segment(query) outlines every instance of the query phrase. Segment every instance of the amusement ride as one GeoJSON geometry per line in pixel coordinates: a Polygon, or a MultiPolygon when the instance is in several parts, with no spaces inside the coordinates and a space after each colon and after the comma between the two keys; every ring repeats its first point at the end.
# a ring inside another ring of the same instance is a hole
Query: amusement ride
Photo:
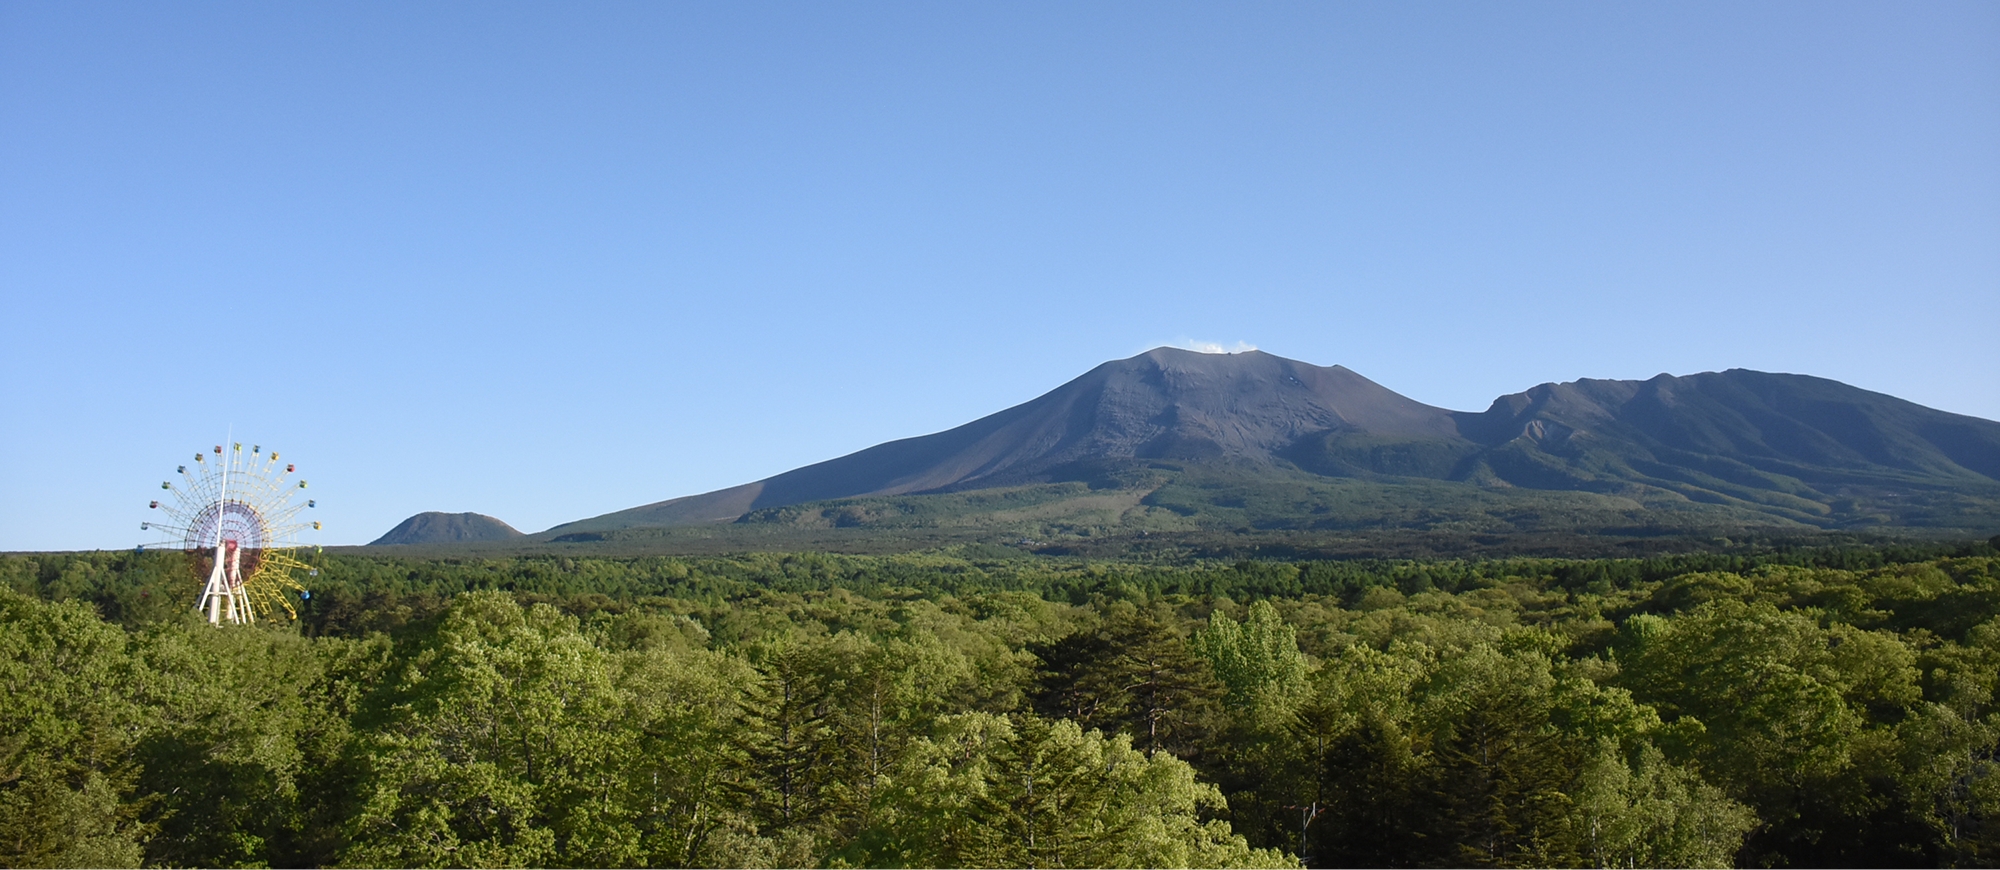
{"type": "Polygon", "coordinates": [[[227,450],[218,444],[211,453],[195,452],[192,465],[179,466],[180,481],[163,481],[160,487],[171,495],[149,503],[162,517],[141,523],[141,530],[159,532],[166,537],[138,549],[178,549],[187,552],[198,578],[206,578],[197,606],[212,624],[245,624],[281,611],[296,620],[293,595],[303,599],[311,595],[297,577],[318,575],[318,570],[300,559],[299,534],[322,526],[300,516],[316,502],[303,497],[308,481],[290,479],[297,466],[282,462],[279,453],[252,444],[246,456],[243,443],[232,442],[227,450]]]}

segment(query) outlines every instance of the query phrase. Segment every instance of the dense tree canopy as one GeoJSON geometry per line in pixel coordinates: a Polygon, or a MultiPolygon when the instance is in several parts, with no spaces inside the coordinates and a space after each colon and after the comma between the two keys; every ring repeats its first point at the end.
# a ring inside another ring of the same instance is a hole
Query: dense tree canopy
{"type": "Polygon", "coordinates": [[[765,555],[707,559],[425,561],[331,557],[298,623],[216,628],[194,619],[188,571],[175,553],[0,556],[0,864],[16,866],[256,865],[489,866],[1613,866],[1984,865],[2000,859],[2000,561],[1987,546],[1617,561],[1113,563],[935,553],[893,557],[765,555]]]}

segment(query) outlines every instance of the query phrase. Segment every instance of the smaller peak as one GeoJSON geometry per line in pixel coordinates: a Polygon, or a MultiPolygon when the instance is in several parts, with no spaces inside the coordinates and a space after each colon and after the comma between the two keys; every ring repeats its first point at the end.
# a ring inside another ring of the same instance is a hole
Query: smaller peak
{"type": "Polygon", "coordinates": [[[462,542],[504,540],[522,536],[520,532],[501,520],[486,515],[470,512],[455,513],[431,511],[419,513],[408,518],[369,545],[458,543],[462,542]]]}

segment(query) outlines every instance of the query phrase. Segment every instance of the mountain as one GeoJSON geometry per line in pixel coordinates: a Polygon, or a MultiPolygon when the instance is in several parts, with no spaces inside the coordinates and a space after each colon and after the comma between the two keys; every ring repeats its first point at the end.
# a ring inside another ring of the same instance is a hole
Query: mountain
{"type": "Polygon", "coordinates": [[[476,513],[423,512],[404,520],[386,534],[371,542],[369,546],[388,545],[430,544],[499,541],[523,537],[522,533],[496,518],[476,513]]]}
{"type": "Polygon", "coordinates": [[[737,487],[647,505],[555,527],[538,538],[581,540],[612,531],[736,522],[847,526],[965,525],[1022,533],[1170,529],[1454,528],[1503,532],[1552,527],[1574,530],[1661,525],[1684,527],[1902,528],[1973,531],[2000,526],[2000,423],[1948,413],[1817,377],[1735,370],[1634,381],[1588,380],[1544,385],[1498,399],[1484,412],[1459,412],[1421,404],[1340,366],[1321,367],[1264,353],[1206,354],[1162,348],[1102,365],[1040,397],[945,432],[891,442],[737,487]]]}
{"type": "Polygon", "coordinates": [[[1516,485],[1548,489],[1600,490],[1621,485],[1644,485],[1676,492],[1695,500],[1722,503],[1737,501],[1811,523],[1837,518],[1860,501],[1905,502],[1921,494],[1990,493],[2000,475],[2000,423],[1939,411],[1823,378],[1735,369],[1680,377],[1661,375],[1645,381],[1588,380],[1539,386],[1524,393],[1501,397],[1483,414],[1461,416],[1460,428],[1484,447],[1457,476],[1475,480],[1486,474],[1516,485]]]}
{"type": "Polygon", "coordinates": [[[1259,352],[1225,355],[1159,348],[1129,359],[1108,362],[1041,397],[944,432],[887,443],[737,487],[660,502],[557,527],[553,533],[729,521],[749,511],[827,499],[1013,485],[1057,478],[1119,460],[1236,458],[1267,462],[1304,436],[1340,428],[1404,437],[1447,437],[1455,431],[1452,413],[1405,398],[1341,366],[1320,367],[1259,352]]]}

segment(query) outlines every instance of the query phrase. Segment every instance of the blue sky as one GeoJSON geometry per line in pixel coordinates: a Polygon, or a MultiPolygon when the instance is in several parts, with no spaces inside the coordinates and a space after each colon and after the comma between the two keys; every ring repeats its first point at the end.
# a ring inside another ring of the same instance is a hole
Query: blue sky
{"type": "Polygon", "coordinates": [[[1962,414],[2000,416],[2000,3],[612,4],[608,3],[0,3],[0,286],[5,302],[0,550],[130,547],[164,473],[226,432],[284,450],[312,479],[325,544],[364,543],[418,510],[488,512],[525,530],[751,480],[891,439],[938,431],[1033,397],[1101,362],[1167,343],[1208,342],[1349,367],[1416,400],[1468,411],[1539,382],[1744,368],[1817,374],[1962,414]]]}

